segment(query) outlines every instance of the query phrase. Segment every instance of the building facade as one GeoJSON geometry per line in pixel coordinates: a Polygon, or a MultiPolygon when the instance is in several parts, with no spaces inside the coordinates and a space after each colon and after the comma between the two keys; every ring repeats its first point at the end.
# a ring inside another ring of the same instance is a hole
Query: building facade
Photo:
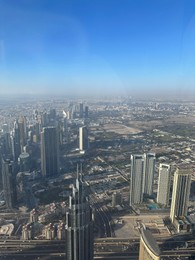
{"type": "Polygon", "coordinates": [[[41,133],[41,166],[42,174],[44,177],[48,177],[57,175],[59,172],[59,143],[58,132],[56,127],[44,127],[41,133]]]}
{"type": "Polygon", "coordinates": [[[87,126],[83,126],[79,128],[79,149],[80,151],[84,151],[88,149],[89,147],[89,141],[88,134],[88,130],[87,126]]]}
{"type": "Polygon", "coordinates": [[[16,186],[16,178],[14,170],[14,166],[13,162],[8,159],[2,159],[2,178],[4,194],[4,197],[7,208],[13,208],[15,205],[17,201],[16,186]]]}
{"type": "Polygon", "coordinates": [[[170,205],[169,204],[170,194],[171,174],[171,169],[170,165],[166,164],[160,164],[159,169],[159,174],[158,187],[157,198],[157,202],[166,206],[170,205]]]}
{"type": "Polygon", "coordinates": [[[172,198],[170,216],[170,217],[173,223],[174,222],[174,218],[181,217],[187,215],[188,205],[190,191],[191,181],[191,170],[189,169],[177,169],[174,174],[173,187],[172,198]]]}
{"type": "Polygon", "coordinates": [[[149,196],[153,194],[153,181],[154,177],[155,165],[156,158],[154,153],[145,153],[144,156],[144,173],[143,188],[143,192],[145,195],[149,195],[149,196]]]}
{"type": "Polygon", "coordinates": [[[161,253],[158,245],[154,238],[149,230],[144,227],[142,227],[140,231],[141,234],[140,243],[139,260],[160,260],[161,258],[161,253]]]}
{"type": "Polygon", "coordinates": [[[130,206],[132,206],[134,204],[138,204],[142,203],[143,199],[143,185],[144,167],[144,156],[142,155],[131,155],[131,164],[130,183],[130,206]]]}
{"type": "Polygon", "coordinates": [[[93,260],[93,227],[92,210],[89,204],[88,196],[85,192],[82,177],[78,176],[76,181],[76,185],[77,186],[73,187],[72,194],[69,198],[69,208],[66,214],[66,254],[66,260],[93,260]]]}

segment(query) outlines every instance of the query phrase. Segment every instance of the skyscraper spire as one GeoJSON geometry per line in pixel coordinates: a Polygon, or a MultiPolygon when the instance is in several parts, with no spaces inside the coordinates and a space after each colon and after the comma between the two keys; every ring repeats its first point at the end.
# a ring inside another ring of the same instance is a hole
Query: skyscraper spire
{"type": "Polygon", "coordinates": [[[76,186],[77,187],[73,186],[72,194],[69,198],[69,208],[66,214],[66,260],[93,260],[93,225],[92,210],[89,204],[88,196],[87,196],[83,181],[81,178],[81,175],[78,170],[78,164],[77,166],[77,173],[76,186]]]}

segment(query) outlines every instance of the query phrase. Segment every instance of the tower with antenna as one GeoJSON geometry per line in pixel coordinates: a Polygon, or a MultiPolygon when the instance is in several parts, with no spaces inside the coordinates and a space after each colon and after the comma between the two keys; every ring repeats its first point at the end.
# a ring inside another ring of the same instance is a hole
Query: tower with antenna
{"type": "Polygon", "coordinates": [[[77,174],[76,183],[72,189],[72,193],[69,198],[69,206],[68,211],[66,214],[66,260],[93,260],[93,223],[92,210],[89,203],[89,199],[85,189],[83,178],[82,169],[80,174],[77,165],[77,174]]]}

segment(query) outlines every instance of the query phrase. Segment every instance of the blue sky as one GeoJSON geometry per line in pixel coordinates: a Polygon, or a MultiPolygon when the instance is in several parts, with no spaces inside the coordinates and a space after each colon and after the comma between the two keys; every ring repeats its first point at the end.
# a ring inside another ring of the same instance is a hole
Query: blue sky
{"type": "Polygon", "coordinates": [[[135,0],[54,0],[0,0],[0,94],[62,94],[66,95],[73,94],[110,94],[132,95],[136,94],[149,95],[162,95],[167,96],[174,93],[181,94],[195,95],[195,0],[135,0]]]}

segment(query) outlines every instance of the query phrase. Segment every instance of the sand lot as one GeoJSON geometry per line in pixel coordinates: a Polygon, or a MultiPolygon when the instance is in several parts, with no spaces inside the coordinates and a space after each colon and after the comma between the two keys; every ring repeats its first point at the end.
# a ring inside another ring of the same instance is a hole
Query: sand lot
{"type": "Polygon", "coordinates": [[[118,134],[124,135],[133,134],[137,134],[142,132],[143,131],[137,128],[130,127],[120,124],[107,124],[103,126],[103,129],[108,132],[114,132],[118,134]]]}
{"type": "Polygon", "coordinates": [[[150,228],[151,232],[156,236],[169,236],[169,233],[166,227],[164,227],[163,220],[164,215],[158,216],[160,215],[149,215],[133,216],[129,215],[127,216],[123,216],[119,218],[121,220],[118,222],[124,222],[121,224],[117,223],[115,226],[115,233],[116,237],[127,238],[135,238],[140,236],[139,233],[138,227],[140,223],[145,225],[146,227],[150,228]]]}

